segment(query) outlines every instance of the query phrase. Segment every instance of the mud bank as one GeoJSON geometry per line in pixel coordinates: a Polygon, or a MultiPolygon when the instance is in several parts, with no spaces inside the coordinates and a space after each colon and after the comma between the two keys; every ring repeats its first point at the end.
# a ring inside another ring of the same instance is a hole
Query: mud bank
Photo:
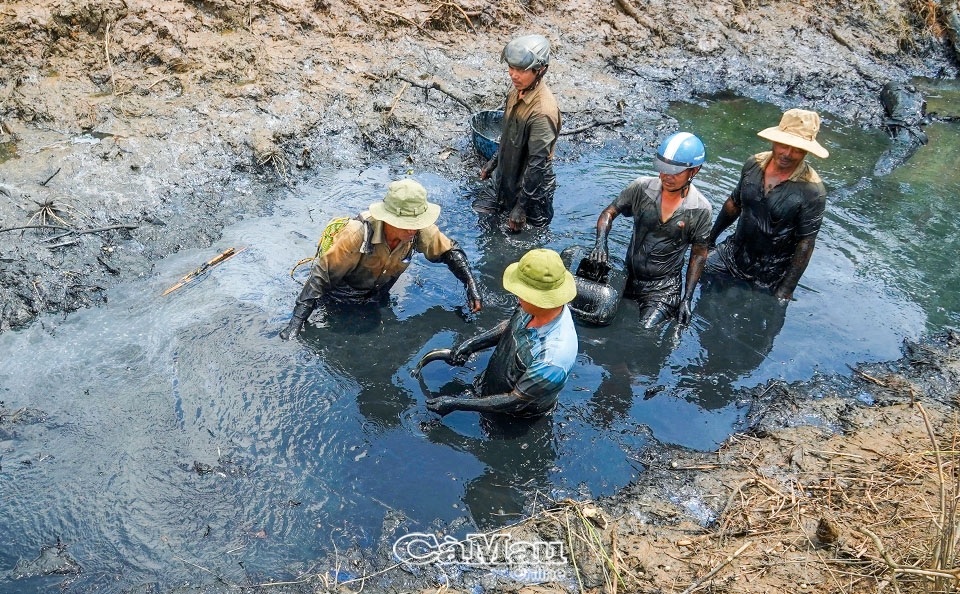
{"type": "Polygon", "coordinates": [[[507,87],[498,55],[503,42],[518,31],[541,31],[555,41],[550,80],[565,116],[567,134],[559,146],[560,158],[573,158],[585,148],[613,142],[637,151],[674,126],[664,112],[670,100],[694,100],[698,94],[734,93],[786,106],[803,105],[821,110],[827,116],[877,126],[883,113],[876,95],[884,82],[916,76],[955,76],[957,62],[942,15],[917,12],[912,3],[856,2],[836,6],[805,2],[647,3],[639,13],[627,2],[408,3],[288,0],[259,3],[233,1],[42,0],[6,3],[0,13],[0,144],[0,185],[1,331],[22,326],[42,312],[67,312],[99,302],[113,283],[150,274],[152,262],[182,248],[210,245],[224,224],[267,211],[276,192],[296,191],[297,183],[317,169],[387,161],[398,169],[430,170],[467,183],[479,163],[468,144],[464,122],[472,109],[497,107],[507,87]],[[615,128],[593,124],[623,119],[615,128]]]}

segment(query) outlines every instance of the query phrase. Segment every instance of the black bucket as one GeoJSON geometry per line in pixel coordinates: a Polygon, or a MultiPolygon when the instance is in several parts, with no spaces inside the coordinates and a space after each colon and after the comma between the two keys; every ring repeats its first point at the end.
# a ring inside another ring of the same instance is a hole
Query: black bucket
{"type": "Polygon", "coordinates": [[[573,315],[582,322],[598,326],[608,326],[614,319],[626,281],[626,275],[623,271],[589,260],[590,249],[582,246],[571,246],[561,252],[562,259],[574,275],[578,294],[569,305],[573,315]]]}
{"type": "Polygon", "coordinates": [[[483,111],[473,114],[470,119],[473,143],[477,151],[486,160],[490,160],[499,148],[499,141],[501,133],[501,127],[503,116],[503,111],[495,110],[483,111]]]}

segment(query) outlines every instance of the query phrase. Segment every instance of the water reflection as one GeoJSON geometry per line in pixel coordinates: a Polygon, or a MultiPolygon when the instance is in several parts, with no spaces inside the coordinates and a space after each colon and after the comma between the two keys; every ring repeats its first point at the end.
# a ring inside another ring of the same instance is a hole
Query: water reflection
{"type": "Polygon", "coordinates": [[[679,372],[681,379],[678,386],[699,389],[699,404],[710,411],[729,405],[737,383],[744,377],[748,376],[767,360],[786,319],[787,305],[765,291],[735,280],[715,278],[704,278],[695,313],[701,356],[691,360],[679,372]],[[703,378],[712,378],[707,388],[698,381],[703,378]]]}
{"type": "Polygon", "coordinates": [[[478,528],[488,530],[518,519],[524,511],[528,493],[549,484],[548,478],[558,456],[554,443],[554,428],[551,416],[531,420],[521,419],[491,418],[480,415],[481,436],[471,436],[460,434],[443,423],[435,422],[424,424],[424,429],[429,441],[469,453],[484,464],[483,474],[465,481],[463,500],[478,528]]]}

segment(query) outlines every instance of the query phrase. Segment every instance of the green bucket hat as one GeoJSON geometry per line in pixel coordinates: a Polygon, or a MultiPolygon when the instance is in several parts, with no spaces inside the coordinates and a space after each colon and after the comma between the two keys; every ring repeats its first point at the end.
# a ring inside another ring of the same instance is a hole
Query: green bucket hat
{"type": "Polygon", "coordinates": [[[540,308],[549,309],[561,306],[571,301],[576,295],[576,285],[574,277],[566,268],[558,253],[548,249],[535,249],[526,253],[519,261],[508,266],[503,274],[503,285],[505,289],[527,302],[540,308]]]}
{"type": "Polygon", "coordinates": [[[390,183],[383,201],[371,204],[369,210],[373,217],[400,229],[413,230],[419,230],[427,227],[435,223],[439,216],[441,208],[439,205],[430,203],[426,200],[427,194],[425,188],[416,181],[409,179],[403,179],[390,183]]]}

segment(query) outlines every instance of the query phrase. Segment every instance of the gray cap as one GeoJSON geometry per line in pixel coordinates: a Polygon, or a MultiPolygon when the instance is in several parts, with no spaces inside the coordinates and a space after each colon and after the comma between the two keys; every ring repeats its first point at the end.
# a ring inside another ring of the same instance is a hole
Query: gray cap
{"type": "Polygon", "coordinates": [[[501,56],[501,60],[507,62],[509,66],[523,70],[537,70],[549,64],[550,56],[550,41],[545,37],[538,34],[519,36],[511,41],[504,47],[501,56]]]}

